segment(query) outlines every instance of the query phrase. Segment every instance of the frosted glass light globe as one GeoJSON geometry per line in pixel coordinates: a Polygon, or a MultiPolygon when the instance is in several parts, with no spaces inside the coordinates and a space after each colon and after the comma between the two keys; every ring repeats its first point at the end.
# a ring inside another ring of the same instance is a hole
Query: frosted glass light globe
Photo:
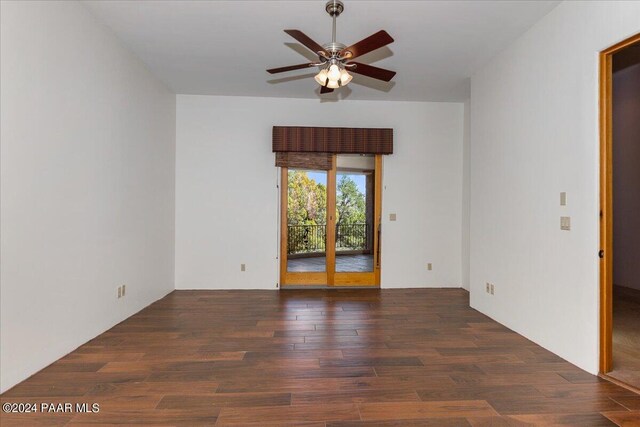
{"type": "Polygon", "coordinates": [[[342,70],[340,78],[340,82],[342,86],[344,86],[348,84],[352,79],[353,78],[346,70],[342,70]]]}
{"type": "Polygon", "coordinates": [[[335,64],[334,64],[330,66],[328,73],[328,78],[331,80],[335,80],[336,82],[339,78],[340,80],[341,73],[339,67],[335,64]]]}
{"type": "Polygon", "coordinates": [[[326,69],[322,69],[314,78],[315,78],[316,82],[322,86],[326,86],[325,85],[327,82],[327,74],[328,74],[326,69]]]}

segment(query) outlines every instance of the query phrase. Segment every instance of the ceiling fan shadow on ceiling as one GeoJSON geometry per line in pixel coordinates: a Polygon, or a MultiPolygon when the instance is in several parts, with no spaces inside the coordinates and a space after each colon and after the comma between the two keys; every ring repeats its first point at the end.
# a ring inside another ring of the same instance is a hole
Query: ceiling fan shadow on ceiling
{"type": "Polygon", "coordinates": [[[291,29],[284,30],[285,32],[318,56],[318,61],[270,69],[266,71],[273,74],[314,67],[321,68],[314,78],[321,87],[320,94],[329,93],[348,84],[352,79],[350,72],[355,73],[383,81],[388,82],[395,76],[396,72],[353,61],[356,58],[392,43],[394,40],[386,31],[382,30],[350,46],[336,42],[336,19],[344,10],[344,6],[341,0],[331,0],[326,3],[325,10],[333,18],[332,37],[332,42],[321,46],[299,30],[291,29]]]}

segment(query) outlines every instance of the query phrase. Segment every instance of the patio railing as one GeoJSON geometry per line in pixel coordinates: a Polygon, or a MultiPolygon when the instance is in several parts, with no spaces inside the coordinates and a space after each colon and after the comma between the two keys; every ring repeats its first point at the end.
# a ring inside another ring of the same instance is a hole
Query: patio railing
{"type": "MultiPolygon", "coordinates": [[[[326,224],[318,225],[292,225],[288,226],[288,254],[320,253],[325,252],[326,232],[326,224]]],[[[371,250],[373,242],[370,227],[368,223],[354,223],[350,224],[341,224],[336,227],[336,250],[339,251],[366,251],[371,250]]]]}

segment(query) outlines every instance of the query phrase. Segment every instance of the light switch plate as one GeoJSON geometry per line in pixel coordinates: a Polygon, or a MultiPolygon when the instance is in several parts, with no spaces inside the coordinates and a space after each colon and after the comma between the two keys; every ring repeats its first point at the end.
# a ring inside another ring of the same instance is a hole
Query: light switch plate
{"type": "Polygon", "coordinates": [[[241,266],[240,270],[244,272],[245,270],[246,272],[246,266],[245,264],[241,264],[240,268],[241,266]]]}
{"type": "Polygon", "coordinates": [[[432,263],[428,263],[427,266],[427,270],[431,271],[432,269],[432,263]]]}
{"type": "Polygon", "coordinates": [[[571,227],[571,218],[567,216],[563,216],[561,217],[560,226],[561,230],[568,231],[570,231],[571,227]]]}
{"type": "Polygon", "coordinates": [[[391,213],[389,216],[389,220],[392,221],[396,221],[396,215],[395,213],[391,213]]]}
{"type": "Polygon", "coordinates": [[[560,205],[562,206],[566,206],[567,204],[566,192],[561,192],[560,195],[560,205]]]}

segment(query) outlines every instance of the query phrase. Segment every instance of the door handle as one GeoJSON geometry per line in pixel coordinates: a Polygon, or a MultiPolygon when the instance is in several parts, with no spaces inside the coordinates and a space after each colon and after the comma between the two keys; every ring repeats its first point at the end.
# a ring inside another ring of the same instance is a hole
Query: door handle
{"type": "Polygon", "coordinates": [[[604,258],[604,250],[601,249],[598,253],[598,255],[600,259],[604,258]]]}

